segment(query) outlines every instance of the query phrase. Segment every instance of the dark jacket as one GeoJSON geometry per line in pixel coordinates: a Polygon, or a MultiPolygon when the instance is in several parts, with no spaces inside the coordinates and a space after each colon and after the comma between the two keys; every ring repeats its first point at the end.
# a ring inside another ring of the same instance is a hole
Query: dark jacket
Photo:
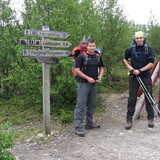
{"type": "MultiPolygon", "coordinates": [[[[95,55],[97,54],[90,55],[89,53],[88,56],[88,61],[86,66],[84,66],[85,58],[83,54],[80,54],[77,59],[76,61],[75,68],[80,68],[83,73],[92,78],[96,80],[98,76],[98,68],[100,67],[104,67],[101,56],[100,56],[98,61],[98,57],[95,55]]],[[[80,77],[79,76],[78,81],[87,81],[87,80],[80,77]]]]}
{"type": "MultiPolygon", "coordinates": [[[[140,46],[136,46],[136,44],[134,49],[133,46],[129,48],[126,49],[125,54],[125,59],[128,60],[130,59],[131,61],[131,66],[135,69],[140,69],[147,65],[149,63],[154,63],[154,57],[155,57],[153,49],[149,46],[148,45],[146,46],[144,45],[140,46]]],[[[148,75],[150,70],[148,70],[143,72],[142,71],[141,76],[145,76],[148,75]]]]}

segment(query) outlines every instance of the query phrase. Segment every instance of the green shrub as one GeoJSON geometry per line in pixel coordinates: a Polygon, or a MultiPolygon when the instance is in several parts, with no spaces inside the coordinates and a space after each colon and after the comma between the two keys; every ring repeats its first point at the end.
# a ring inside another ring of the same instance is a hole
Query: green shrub
{"type": "Polygon", "coordinates": [[[61,59],[60,64],[57,66],[58,67],[53,69],[56,70],[57,73],[54,73],[54,76],[56,76],[56,80],[55,82],[51,81],[51,106],[55,106],[51,108],[54,110],[54,112],[57,111],[61,114],[59,111],[61,111],[61,109],[68,111],[74,110],[73,109],[74,107],[76,102],[77,90],[77,83],[72,74],[71,73],[72,63],[72,59],[70,58],[63,58],[65,59],[61,59]]]}
{"type": "Polygon", "coordinates": [[[74,113],[73,112],[69,112],[62,110],[61,113],[60,117],[60,121],[64,123],[69,123],[73,122],[74,117],[73,119],[74,116],[74,113]]]}
{"type": "Polygon", "coordinates": [[[0,126],[0,160],[15,160],[14,156],[10,152],[5,149],[7,149],[13,146],[14,144],[13,142],[14,134],[13,130],[10,130],[10,125],[8,124],[4,124],[6,125],[0,126]]]}

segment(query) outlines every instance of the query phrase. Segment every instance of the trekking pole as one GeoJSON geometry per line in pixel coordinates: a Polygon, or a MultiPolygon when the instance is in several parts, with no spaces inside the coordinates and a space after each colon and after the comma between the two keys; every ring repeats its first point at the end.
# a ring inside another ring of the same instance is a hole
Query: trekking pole
{"type": "Polygon", "coordinates": [[[158,107],[157,108],[156,104],[148,90],[139,76],[136,76],[136,78],[144,92],[148,100],[152,107],[157,109],[158,113],[160,113],[160,111],[158,107]]]}

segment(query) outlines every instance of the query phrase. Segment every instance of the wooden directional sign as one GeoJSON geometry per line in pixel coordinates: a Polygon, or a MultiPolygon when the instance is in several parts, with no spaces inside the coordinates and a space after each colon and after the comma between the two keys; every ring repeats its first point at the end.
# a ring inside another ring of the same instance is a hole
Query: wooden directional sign
{"type": "Polygon", "coordinates": [[[42,40],[42,45],[45,47],[54,47],[65,48],[69,48],[72,44],[70,42],[66,41],[56,41],[48,40],[44,40],[43,42],[42,40]]]}
{"type": "Polygon", "coordinates": [[[61,38],[65,39],[69,37],[70,36],[67,32],[63,32],[51,31],[47,31],[35,30],[25,29],[24,32],[24,36],[30,36],[41,37],[56,38],[61,38]]]}
{"type": "Polygon", "coordinates": [[[45,57],[61,56],[61,57],[65,56],[69,56],[70,55],[70,51],[66,50],[33,50],[25,49],[27,50],[23,50],[23,56],[45,56],[43,57],[47,56],[45,57]]]}
{"type": "Polygon", "coordinates": [[[37,61],[38,62],[47,63],[51,64],[52,63],[58,63],[59,62],[58,58],[52,57],[47,57],[39,56],[35,56],[35,58],[37,61]]]}
{"type": "Polygon", "coordinates": [[[20,39],[20,45],[25,46],[37,46],[52,47],[65,48],[69,48],[72,44],[70,42],[66,41],[58,41],[46,40],[46,39],[42,41],[42,40],[27,39],[20,39]]]}

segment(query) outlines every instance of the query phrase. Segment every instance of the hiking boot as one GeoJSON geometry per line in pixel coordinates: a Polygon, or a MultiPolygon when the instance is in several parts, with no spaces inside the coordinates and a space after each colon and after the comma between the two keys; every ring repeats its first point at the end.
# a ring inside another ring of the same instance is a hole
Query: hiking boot
{"type": "Polygon", "coordinates": [[[132,127],[132,122],[126,122],[125,128],[126,130],[130,130],[132,127]]]}
{"type": "Polygon", "coordinates": [[[81,137],[85,137],[85,133],[81,130],[75,130],[75,134],[81,137]]]}
{"type": "Polygon", "coordinates": [[[93,129],[100,128],[100,125],[98,124],[95,124],[91,125],[86,125],[85,128],[87,130],[93,129]]]}
{"type": "Polygon", "coordinates": [[[154,128],[154,121],[152,120],[148,120],[148,127],[150,128],[154,128]]]}

